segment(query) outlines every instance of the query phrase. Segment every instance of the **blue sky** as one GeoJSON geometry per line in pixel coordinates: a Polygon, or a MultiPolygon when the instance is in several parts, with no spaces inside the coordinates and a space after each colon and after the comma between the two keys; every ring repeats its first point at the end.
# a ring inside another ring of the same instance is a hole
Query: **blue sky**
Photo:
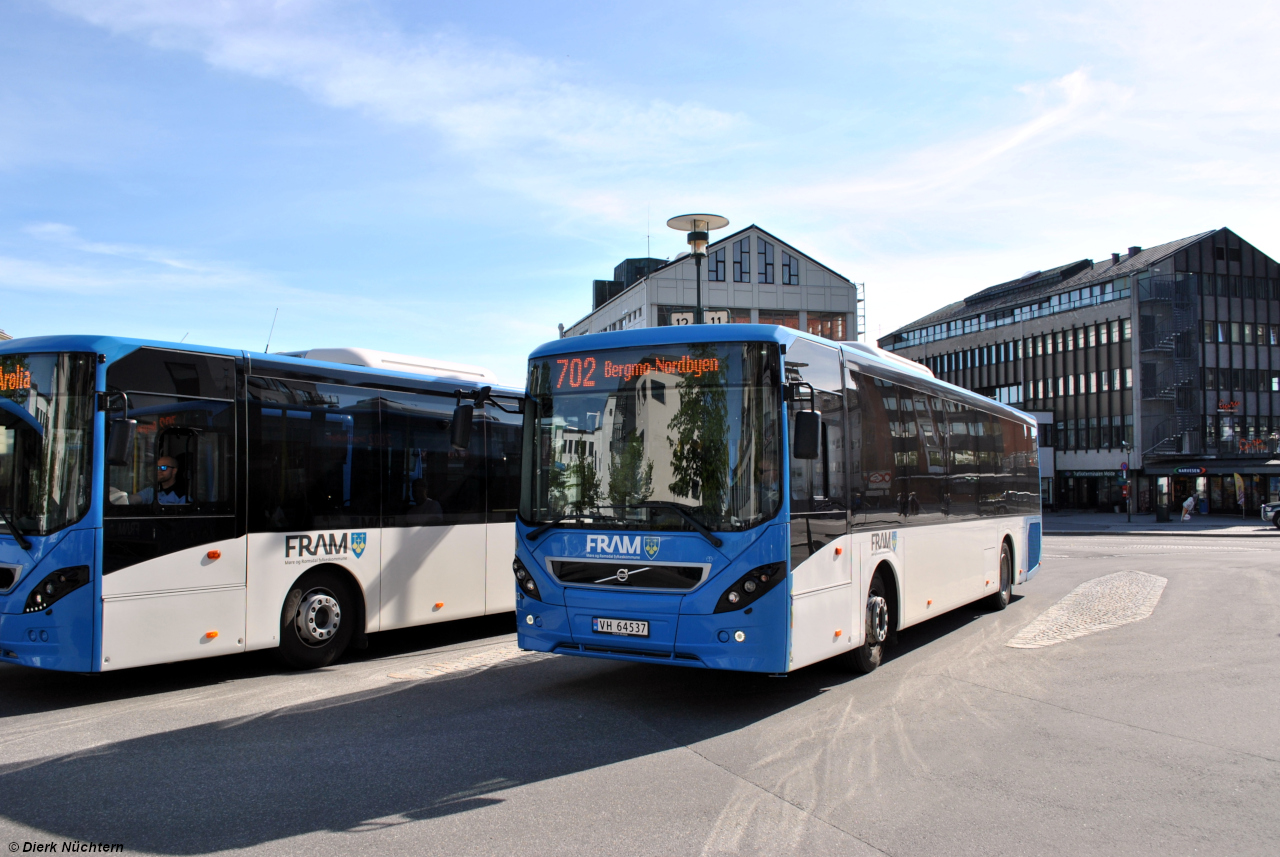
{"type": "Polygon", "coordinates": [[[724,213],[735,228],[755,222],[866,287],[872,337],[975,290],[1035,269],[1228,225],[1274,256],[1279,254],[1280,11],[1274,3],[1097,2],[976,4],[804,3],[689,4],[330,2],[326,0],[8,0],[0,9],[0,327],[16,335],[101,332],[262,349],[275,307],[281,308],[271,350],[350,344],[489,365],[506,381],[520,381],[524,355],[589,310],[590,283],[625,257],[645,255],[647,227],[654,256],[669,257],[684,247],[665,219],[692,210],[724,213]]]}

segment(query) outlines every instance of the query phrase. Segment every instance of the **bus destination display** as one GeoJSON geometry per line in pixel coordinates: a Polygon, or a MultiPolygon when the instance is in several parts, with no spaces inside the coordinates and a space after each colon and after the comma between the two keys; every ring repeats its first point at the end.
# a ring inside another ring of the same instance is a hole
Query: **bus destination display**
{"type": "Polygon", "coordinates": [[[596,387],[599,378],[628,380],[655,372],[683,376],[700,377],[707,373],[717,373],[720,369],[721,361],[715,357],[693,357],[686,354],[671,359],[655,356],[644,358],[636,362],[616,362],[604,356],[592,356],[557,359],[555,390],[596,387]]]}

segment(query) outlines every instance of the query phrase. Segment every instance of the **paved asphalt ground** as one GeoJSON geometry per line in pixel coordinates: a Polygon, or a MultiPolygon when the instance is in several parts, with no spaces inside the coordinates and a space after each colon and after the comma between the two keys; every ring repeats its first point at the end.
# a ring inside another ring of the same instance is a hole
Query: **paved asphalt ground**
{"type": "Polygon", "coordinates": [[[916,855],[1011,854],[1235,855],[1280,853],[1280,539],[1073,537],[1046,538],[1044,570],[1002,614],[964,608],[903,633],[893,658],[870,676],[855,677],[821,664],[783,679],[524,654],[514,651],[509,617],[375,636],[370,649],[318,674],[285,673],[261,653],[89,677],[0,667],[0,843],[75,840],[123,843],[130,852],[158,853],[534,855],[867,854],[916,855]],[[1169,580],[1149,618],[1045,648],[1011,649],[1006,642],[1080,583],[1129,569],[1159,575],[1169,580]]]}

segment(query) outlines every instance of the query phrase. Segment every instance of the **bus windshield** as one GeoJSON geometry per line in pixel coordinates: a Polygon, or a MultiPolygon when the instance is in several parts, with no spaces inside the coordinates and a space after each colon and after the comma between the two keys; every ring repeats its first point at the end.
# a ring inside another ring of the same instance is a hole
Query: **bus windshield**
{"type": "MultiPolygon", "coordinates": [[[[94,355],[74,353],[0,354],[0,510],[25,535],[46,535],[81,519],[89,507],[90,492],[91,435],[94,412],[92,395],[95,367],[94,355]]],[[[0,532],[9,531],[9,524],[0,522],[0,532]]]]}
{"type": "Polygon", "coordinates": [[[531,360],[520,517],[528,523],[600,528],[685,530],[700,524],[714,531],[748,530],[777,514],[781,491],[781,408],[777,346],[771,342],[645,346],[578,353],[531,360]]]}

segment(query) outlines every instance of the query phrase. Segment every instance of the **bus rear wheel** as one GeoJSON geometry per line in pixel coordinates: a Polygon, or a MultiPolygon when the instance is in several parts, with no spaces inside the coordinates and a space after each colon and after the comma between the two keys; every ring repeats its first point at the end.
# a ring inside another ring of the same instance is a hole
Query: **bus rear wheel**
{"type": "Polygon", "coordinates": [[[289,590],[281,613],[279,657],[286,665],[295,669],[314,669],[329,665],[344,652],[352,638],[357,614],[355,596],[347,579],[339,572],[328,569],[316,569],[300,577],[289,590]]]}
{"type": "Polygon", "coordinates": [[[884,646],[889,633],[890,620],[886,588],[880,572],[876,572],[870,584],[866,605],[864,642],[845,656],[850,667],[858,673],[866,674],[876,669],[882,663],[884,646]]]}
{"type": "Polygon", "coordinates": [[[999,564],[1000,576],[1000,590],[987,598],[987,606],[993,611],[1000,611],[1005,609],[1011,601],[1014,571],[1012,554],[1007,542],[1002,542],[999,564]]]}

